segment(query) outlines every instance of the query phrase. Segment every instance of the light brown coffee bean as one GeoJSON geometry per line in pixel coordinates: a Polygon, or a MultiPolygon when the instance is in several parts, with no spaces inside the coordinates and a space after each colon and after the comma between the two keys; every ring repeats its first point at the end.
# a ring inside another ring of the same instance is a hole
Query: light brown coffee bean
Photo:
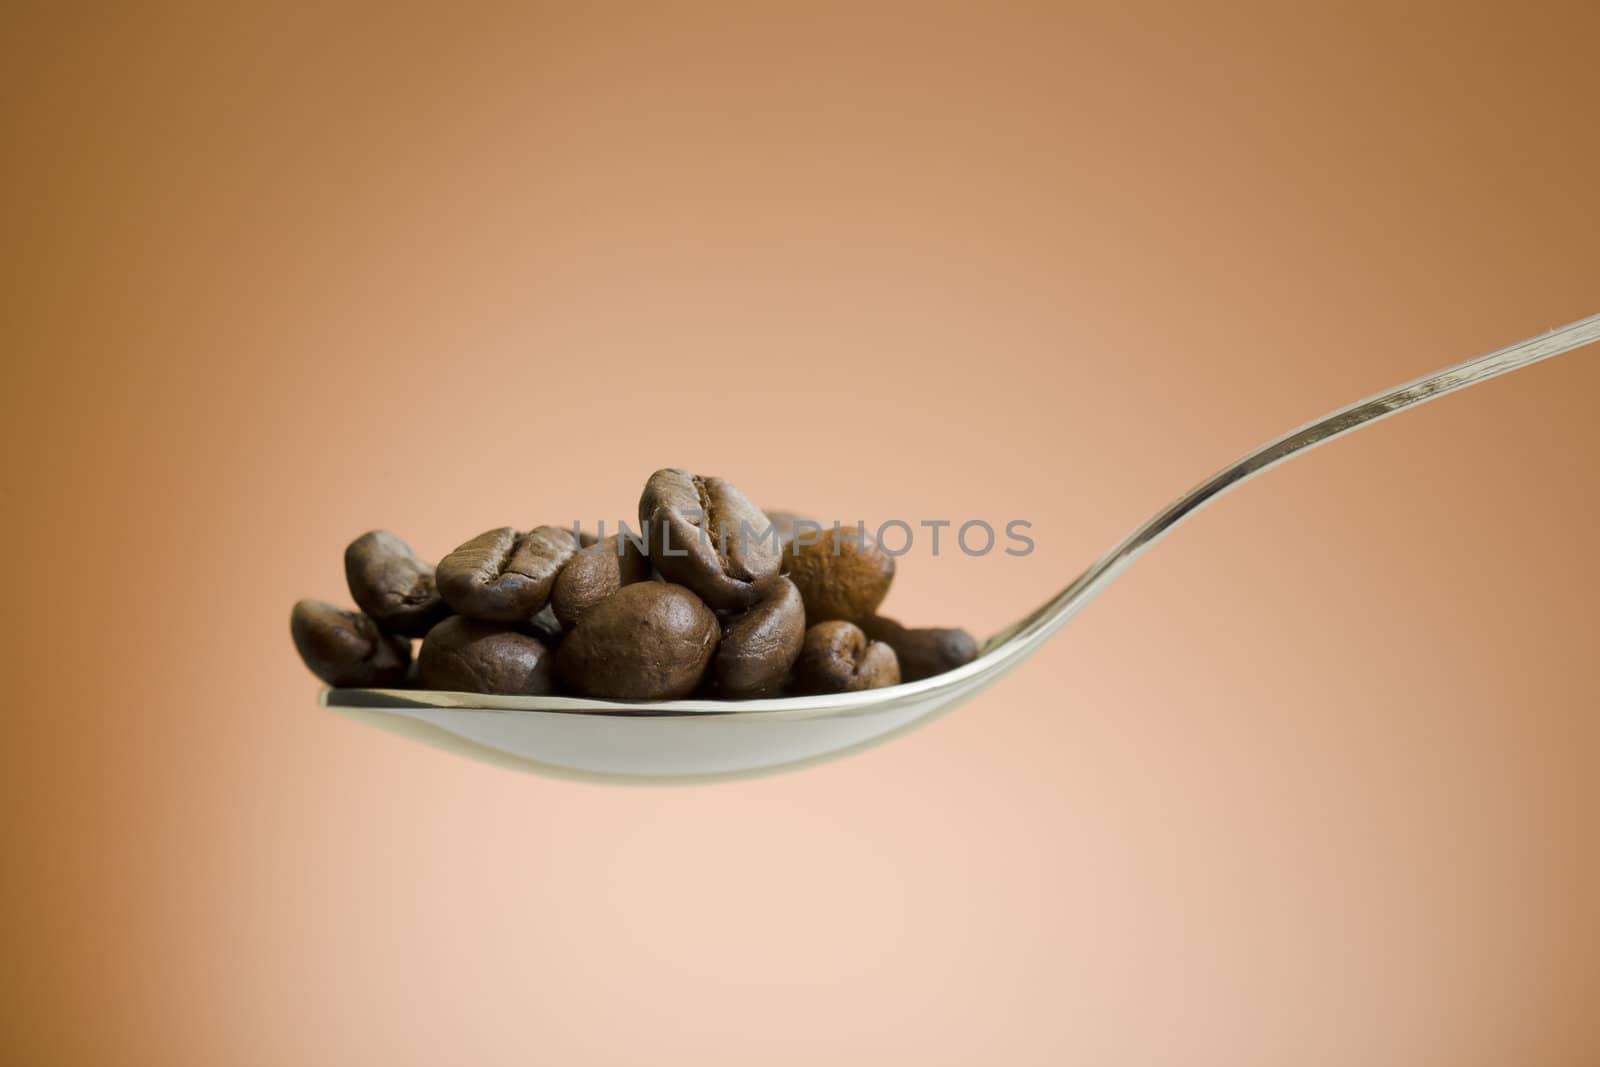
{"type": "Polygon", "coordinates": [[[828,621],[810,627],[806,632],[802,649],[793,671],[795,687],[803,692],[828,693],[855,691],[891,686],[900,683],[900,672],[893,648],[881,642],[870,641],[858,626],[844,621],[828,621]]]}
{"type": "Polygon", "coordinates": [[[871,534],[859,528],[826,529],[813,544],[791,545],[784,551],[783,570],[797,586],[805,603],[808,625],[834,620],[844,620],[859,624],[872,617],[888,593],[895,571],[895,559],[883,552],[871,534]]]}

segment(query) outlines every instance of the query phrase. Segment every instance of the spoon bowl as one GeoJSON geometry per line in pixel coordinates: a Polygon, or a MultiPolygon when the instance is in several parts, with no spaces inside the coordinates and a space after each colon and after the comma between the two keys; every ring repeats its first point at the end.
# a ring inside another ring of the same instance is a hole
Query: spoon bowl
{"type": "Polygon", "coordinates": [[[877,690],[819,696],[732,701],[690,700],[637,704],[567,697],[513,697],[429,691],[374,689],[329,689],[322,692],[322,705],[350,717],[441,748],[513,768],[559,777],[642,783],[701,782],[796,768],[863,749],[917,726],[962,703],[1006,672],[1020,653],[1020,646],[1010,646],[934,678],[877,690]]]}
{"type": "Polygon", "coordinates": [[[742,701],[688,700],[653,703],[625,703],[557,696],[511,697],[432,691],[376,689],[329,689],[320,696],[325,708],[441,748],[523,770],[564,777],[644,783],[708,781],[792,769],[858,751],[901,734],[961,704],[1020,663],[1161,538],[1216,497],[1290,457],[1400,411],[1600,340],[1600,314],[1465,362],[1353,404],[1273,440],[1204,481],[1144,523],[1048,602],[987,641],[977,660],[944,674],[911,683],[862,692],[742,701]]]}

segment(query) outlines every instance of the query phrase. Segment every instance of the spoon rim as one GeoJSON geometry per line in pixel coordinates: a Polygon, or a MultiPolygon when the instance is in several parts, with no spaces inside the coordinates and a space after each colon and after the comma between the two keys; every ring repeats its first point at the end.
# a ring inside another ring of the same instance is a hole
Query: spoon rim
{"type": "Polygon", "coordinates": [[[699,698],[665,701],[627,701],[555,695],[502,695],[457,691],[364,687],[323,687],[318,696],[320,707],[347,708],[529,712],[624,718],[805,718],[868,713],[895,704],[932,695],[994,669],[1007,658],[1002,652],[1016,643],[1008,639],[990,647],[972,661],[938,675],[885,687],[849,692],[733,700],[699,698]]]}

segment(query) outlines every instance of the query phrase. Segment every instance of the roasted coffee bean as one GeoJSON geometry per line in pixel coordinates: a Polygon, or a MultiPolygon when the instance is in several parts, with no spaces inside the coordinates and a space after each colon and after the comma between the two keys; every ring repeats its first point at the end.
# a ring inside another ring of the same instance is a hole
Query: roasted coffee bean
{"type": "Polygon", "coordinates": [[[622,700],[665,700],[682,698],[693,692],[705,673],[717,645],[720,631],[716,615],[693,593],[682,585],[649,581],[626,585],[587,611],[559,648],[556,659],[557,677],[565,688],[585,696],[622,700]]]}
{"type": "Polygon", "coordinates": [[[872,617],[887,594],[895,572],[895,559],[883,552],[869,532],[857,527],[824,530],[814,544],[790,545],[784,552],[783,569],[799,589],[805,604],[808,626],[824,621],[843,620],[859,624],[872,617]]]}
{"type": "Polygon", "coordinates": [[[885,643],[869,640],[860,627],[846,621],[826,621],[813,626],[806,631],[801,652],[793,670],[795,687],[803,692],[830,693],[864,690],[890,686],[900,683],[900,671],[893,649],[885,643]]]}
{"type": "Polygon", "coordinates": [[[436,590],[434,567],[417,558],[405,541],[386,531],[371,531],[358,538],[347,547],[344,558],[347,583],[356,605],[385,632],[420,637],[452,611],[436,590]]]}
{"type": "Polygon", "coordinates": [[[423,641],[418,656],[418,684],[426,689],[504,695],[544,695],[552,692],[552,655],[540,640],[504,625],[455,615],[434,626],[423,641]]]}
{"type": "Polygon", "coordinates": [[[884,642],[894,649],[899,664],[902,681],[910,682],[940,674],[970,662],[978,656],[978,643],[968,631],[957,628],[909,628],[890,618],[876,615],[860,624],[866,635],[873,640],[884,642]]]}
{"type": "Polygon", "coordinates": [[[627,537],[613,535],[593,547],[579,551],[563,567],[552,590],[550,605],[563,626],[573,627],[589,609],[624,586],[648,579],[651,575],[651,563],[638,544],[627,537]]]}
{"type": "Polygon", "coordinates": [[[620,700],[749,699],[791,691],[840,692],[926,678],[972,661],[980,648],[962,629],[910,628],[879,614],[897,564],[861,527],[828,529],[796,512],[760,510],[731,482],[678,469],[662,469],[650,476],[639,502],[640,535],[604,537],[575,528],[494,529],[463,544],[433,568],[392,533],[374,530],[351,542],[345,553],[346,576],[362,615],[310,600],[295,606],[291,622],[296,647],[317,675],[333,685],[407,685],[495,693],[537,694],[559,691],[620,700]],[[423,649],[413,658],[406,637],[424,636],[423,649]]]}
{"type": "Polygon", "coordinates": [[[553,650],[565,636],[566,630],[556,616],[551,604],[547,603],[529,622],[525,628],[526,632],[538,639],[548,647],[553,650]]]}
{"type": "Polygon", "coordinates": [[[334,687],[385,687],[404,684],[411,659],[410,642],[404,637],[384,634],[370,617],[315,600],[301,600],[294,605],[291,615],[291,634],[295,645],[307,667],[324,682],[334,687]]]}
{"type": "Polygon", "coordinates": [[[724,621],[722,637],[713,664],[712,672],[721,695],[731,700],[777,695],[800,653],[805,634],[804,606],[798,591],[788,578],[780,576],[768,581],[760,600],[745,612],[724,621]]]}
{"type": "Polygon", "coordinates": [[[544,607],[561,568],[579,547],[571,531],[553,526],[540,526],[524,534],[510,527],[491,530],[467,542],[441,560],[436,574],[439,591],[453,609],[470,617],[494,621],[526,623],[544,607]]]}
{"type": "Polygon", "coordinates": [[[815,520],[801,514],[789,511],[764,509],[765,514],[776,532],[775,536],[780,549],[786,548],[794,543],[797,533],[802,528],[806,529],[808,541],[818,535],[824,527],[815,520]]]}
{"type": "Polygon", "coordinates": [[[733,483],[676,469],[663,469],[651,476],[640,499],[639,516],[655,568],[669,581],[685,585],[713,608],[731,610],[747,607],[760,596],[760,583],[778,573],[782,548],[763,536],[769,525],[767,518],[733,483]]]}

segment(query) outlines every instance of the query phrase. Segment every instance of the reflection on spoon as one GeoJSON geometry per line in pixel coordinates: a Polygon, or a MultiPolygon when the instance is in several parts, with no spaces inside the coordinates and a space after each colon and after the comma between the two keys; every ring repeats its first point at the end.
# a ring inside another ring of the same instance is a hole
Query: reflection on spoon
{"type": "Polygon", "coordinates": [[[1273,440],[1199,484],[1139,527],[1048,602],[988,640],[979,659],[948,673],[898,686],[852,693],[728,702],[696,700],[632,704],[566,697],[507,697],[416,690],[336,689],[322,691],[321,704],[347,715],[439,747],[506,766],[560,776],[646,783],[710,780],[790,769],[849,753],[890,738],[960,704],[1016,666],[1156,542],[1211,500],[1289,457],[1405,409],[1600,340],[1600,314],[1383,392],[1273,440]]]}

